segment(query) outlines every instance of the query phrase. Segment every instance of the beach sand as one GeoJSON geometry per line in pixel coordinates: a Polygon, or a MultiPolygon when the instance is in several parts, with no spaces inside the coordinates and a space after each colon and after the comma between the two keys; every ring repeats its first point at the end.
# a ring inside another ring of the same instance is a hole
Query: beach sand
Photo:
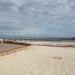
{"type": "Polygon", "coordinates": [[[29,47],[25,49],[24,47],[23,50],[19,49],[22,51],[15,52],[15,53],[3,56],[0,57],[0,75],[75,75],[75,48],[71,48],[67,47],[66,48],[62,47],[56,47],[40,46],[29,46],[29,47]]]}

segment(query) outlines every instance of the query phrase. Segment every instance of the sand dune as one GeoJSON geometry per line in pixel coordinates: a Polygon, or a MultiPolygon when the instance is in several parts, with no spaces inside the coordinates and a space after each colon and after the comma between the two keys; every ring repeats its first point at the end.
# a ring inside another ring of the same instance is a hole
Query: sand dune
{"type": "Polygon", "coordinates": [[[0,75],[75,75],[75,48],[71,48],[55,47],[39,46],[31,46],[26,49],[24,49],[21,51],[11,54],[0,57],[0,75]]]}

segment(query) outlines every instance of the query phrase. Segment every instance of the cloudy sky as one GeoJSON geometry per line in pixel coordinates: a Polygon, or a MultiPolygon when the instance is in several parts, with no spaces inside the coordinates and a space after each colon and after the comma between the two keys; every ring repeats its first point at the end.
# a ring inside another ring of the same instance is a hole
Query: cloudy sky
{"type": "Polygon", "coordinates": [[[52,36],[57,37],[71,37],[75,36],[75,0],[0,0],[0,36],[3,35],[17,35],[21,36],[19,35],[28,36],[49,36],[54,37],[52,36]]]}

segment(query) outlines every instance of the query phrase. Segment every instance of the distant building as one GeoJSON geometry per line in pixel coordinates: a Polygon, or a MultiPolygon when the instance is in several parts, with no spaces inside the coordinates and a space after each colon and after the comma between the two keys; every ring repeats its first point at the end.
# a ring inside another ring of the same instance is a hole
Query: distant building
{"type": "Polygon", "coordinates": [[[1,43],[3,43],[3,39],[1,37],[0,42],[1,43]]]}

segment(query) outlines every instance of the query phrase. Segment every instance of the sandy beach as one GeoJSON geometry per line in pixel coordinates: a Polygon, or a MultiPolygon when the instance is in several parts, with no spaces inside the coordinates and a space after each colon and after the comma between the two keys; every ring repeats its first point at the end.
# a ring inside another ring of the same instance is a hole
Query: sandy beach
{"type": "Polygon", "coordinates": [[[60,47],[56,47],[40,46],[28,46],[30,47],[20,49],[18,50],[22,50],[11,54],[10,54],[3,56],[0,57],[0,75],[75,75],[75,48],[71,48],[67,47],[67,48],[60,47]]]}

